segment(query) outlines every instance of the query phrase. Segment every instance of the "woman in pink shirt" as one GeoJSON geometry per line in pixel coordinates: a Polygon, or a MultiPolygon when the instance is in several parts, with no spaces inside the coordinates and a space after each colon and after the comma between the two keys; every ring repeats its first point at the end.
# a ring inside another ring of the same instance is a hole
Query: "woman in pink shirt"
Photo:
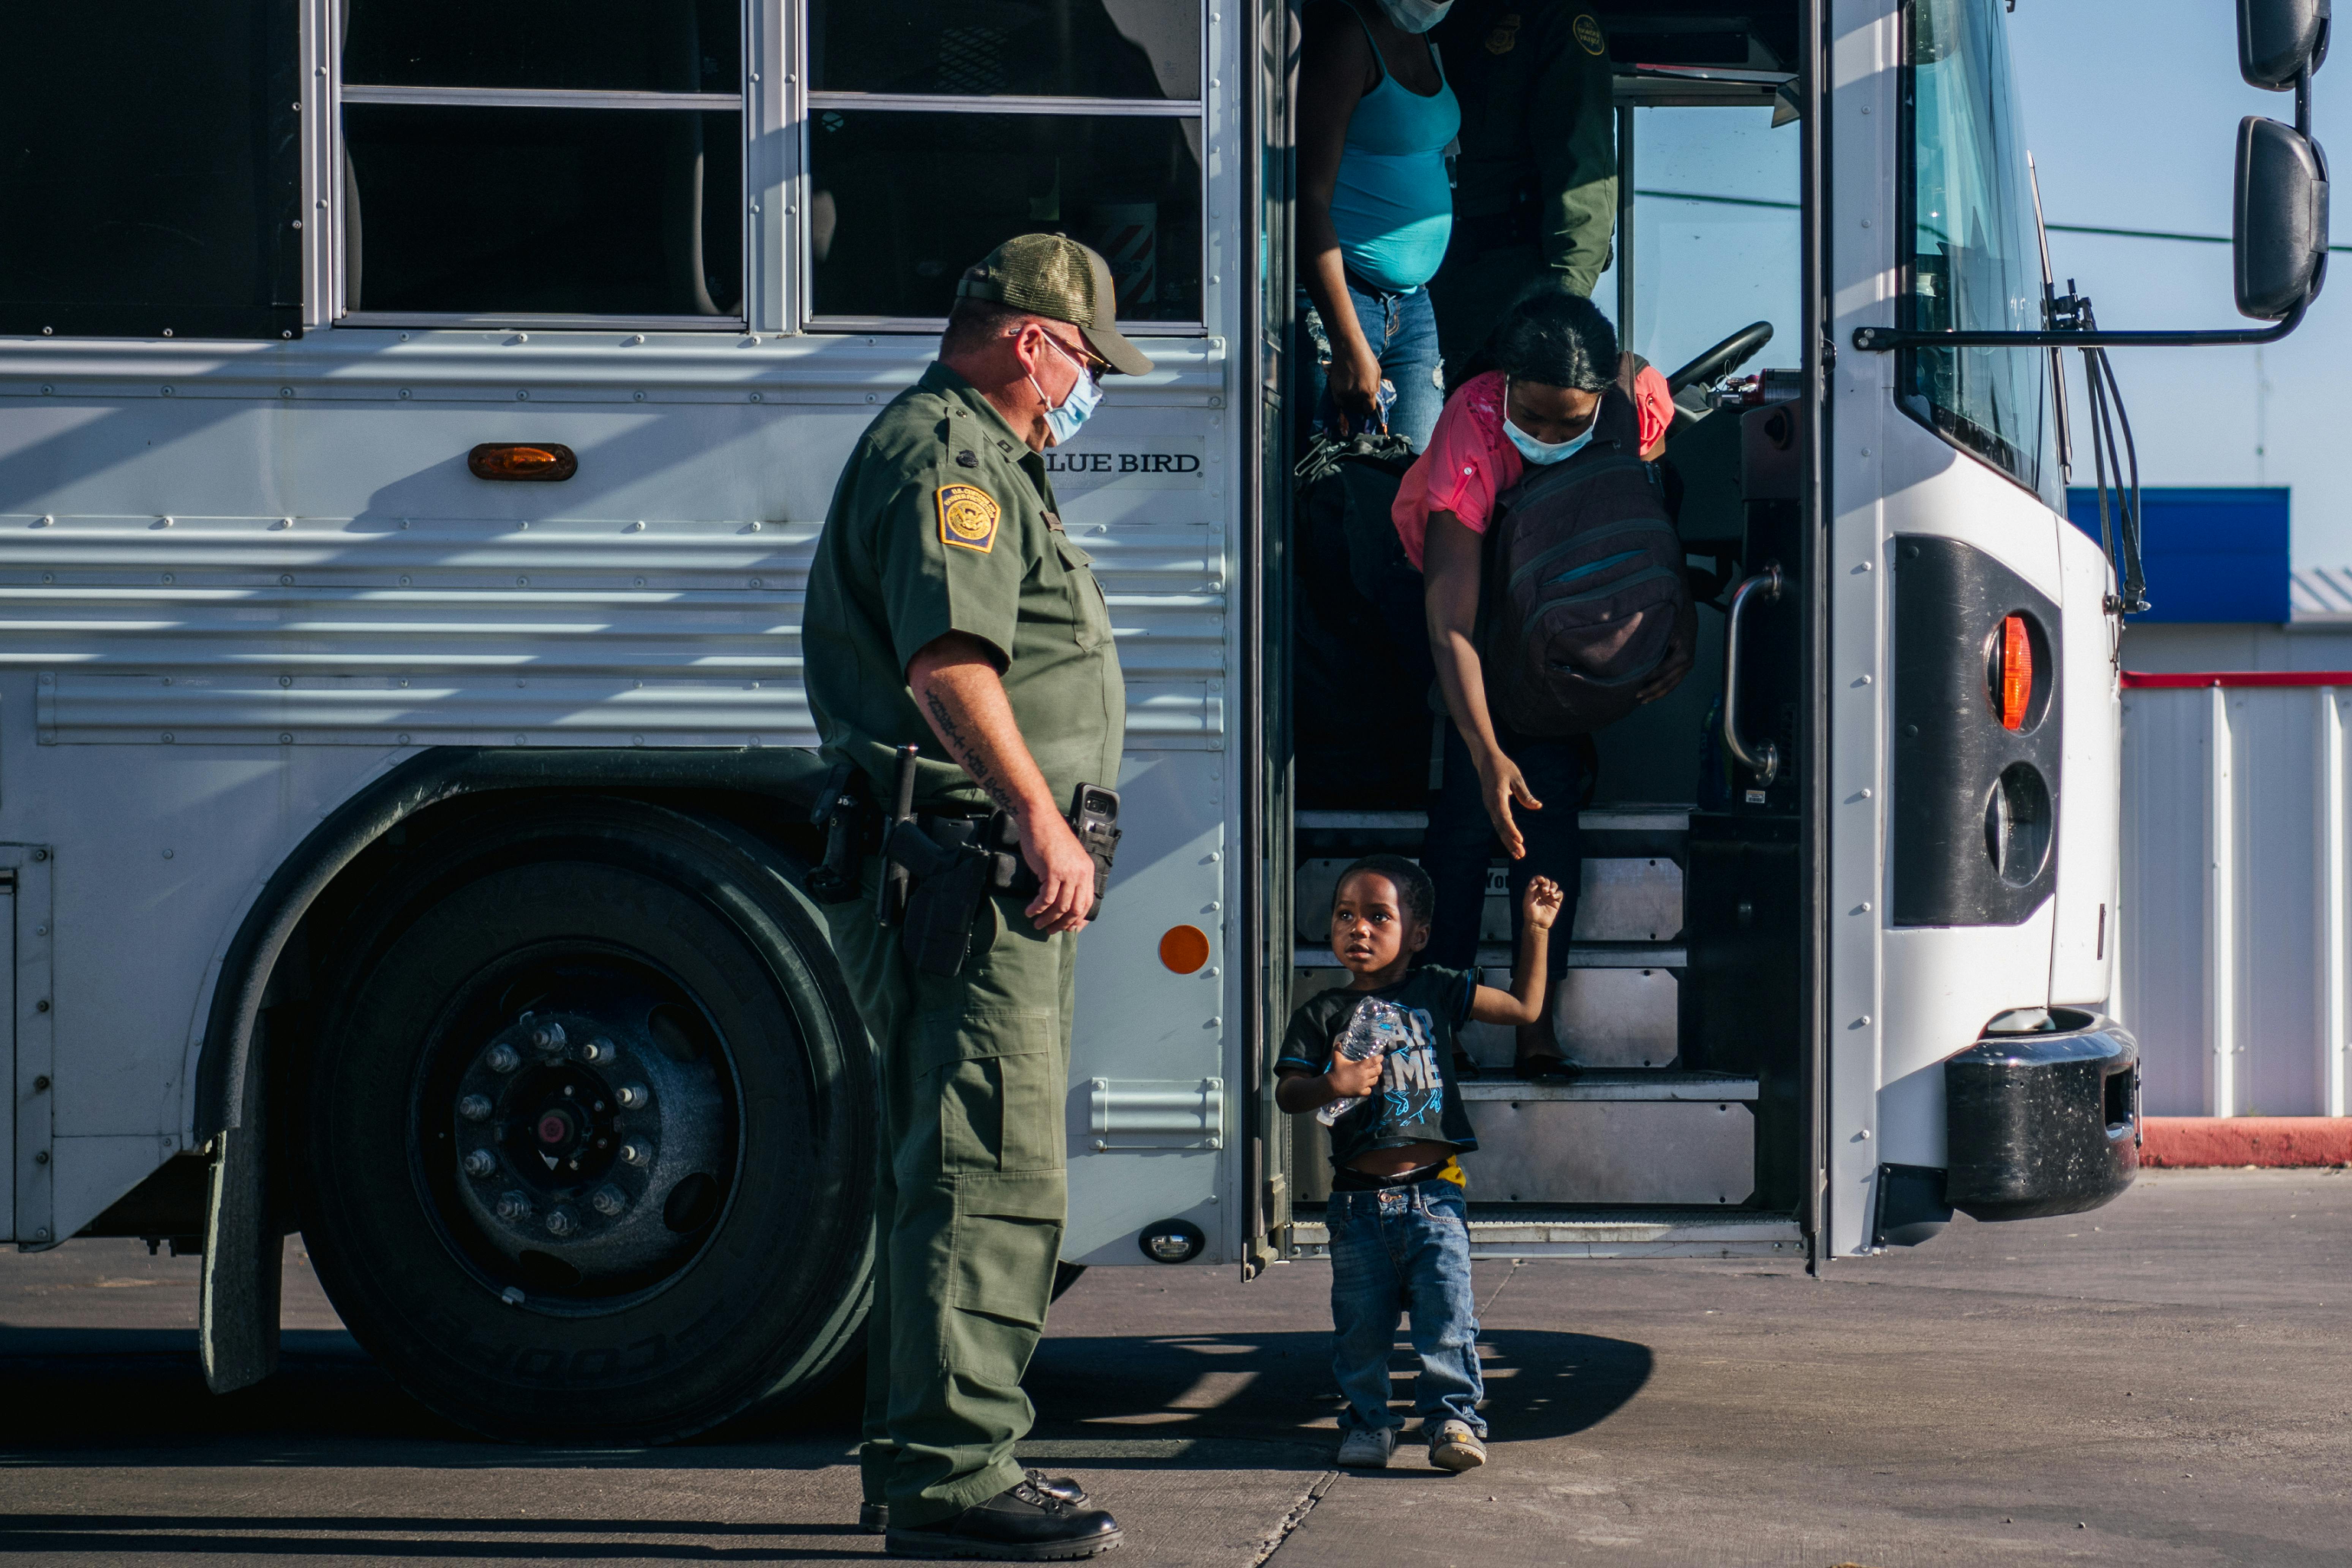
{"type": "MultiPolygon", "coordinates": [[[[1619,364],[1614,328],[1587,299],[1549,290],[1523,300],[1498,323],[1486,351],[1496,368],[1469,379],[1447,401],[1425,450],[1405,475],[1391,513],[1404,555],[1421,574],[1423,620],[1447,712],[1442,786],[1432,810],[1422,860],[1436,886],[1437,906],[1427,961],[1454,968],[1474,968],[1489,864],[1498,847],[1508,856],[1515,952],[1520,892],[1531,877],[1547,876],[1567,891],[1559,930],[1571,931],[1581,865],[1577,815],[1581,780],[1576,741],[1520,736],[1496,721],[1489,710],[1475,631],[1482,588],[1485,538],[1497,500],[1531,465],[1563,461],[1591,442],[1619,364]]],[[[1641,457],[1653,460],[1662,449],[1673,410],[1663,375],[1644,365],[1634,383],[1641,457]]],[[[1557,1077],[1568,1070],[1547,1021],[1519,1028],[1513,1069],[1524,1078],[1557,1077]]],[[[1564,970],[1570,943],[1563,939],[1549,954],[1555,988],[1564,970]]]]}

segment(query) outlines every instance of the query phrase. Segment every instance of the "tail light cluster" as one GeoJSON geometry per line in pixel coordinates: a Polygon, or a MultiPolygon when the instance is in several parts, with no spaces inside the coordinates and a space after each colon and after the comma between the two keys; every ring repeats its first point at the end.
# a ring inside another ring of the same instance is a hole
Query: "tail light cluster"
{"type": "Polygon", "coordinates": [[[1985,551],[1942,535],[1900,535],[1894,549],[1895,656],[1891,911],[1896,925],[1955,926],[2015,924],[2028,917],[2054,889],[2055,816],[2062,751],[2054,705],[2059,605],[1985,551]]]}

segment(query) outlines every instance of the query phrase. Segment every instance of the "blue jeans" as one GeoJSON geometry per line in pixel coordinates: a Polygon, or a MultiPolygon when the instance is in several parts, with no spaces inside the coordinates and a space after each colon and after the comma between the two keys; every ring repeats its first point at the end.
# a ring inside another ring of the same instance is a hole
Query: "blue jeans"
{"type": "MultiPolygon", "coordinates": [[[[1383,380],[1394,388],[1394,401],[1387,415],[1388,429],[1405,437],[1416,453],[1425,449],[1444,403],[1444,369],[1434,310],[1426,287],[1403,294],[1364,289],[1350,278],[1347,290],[1364,337],[1381,367],[1383,380]]],[[[1337,410],[1328,395],[1328,369],[1331,355],[1330,341],[1318,310],[1302,289],[1297,305],[1306,338],[1296,358],[1300,373],[1297,403],[1302,411],[1312,407],[1316,426],[1337,432],[1337,410]]],[[[1314,431],[1299,431],[1300,450],[1314,431]]]]}
{"type": "Polygon", "coordinates": [[[1410,1186],[1330,1194],[1327,1214],[1333,1271],[1334,1372],[1347,1405],[1338,1420],[1342,1431],[1402,1427],[1402,1420],[1391,1412],[1389,1362],[1401,1313],[1410,1313],[1412,1344],[1421,1364],[1415,1386],[1415,1412],[1431,1433],[1445,1419],[1461,1419],[1483,1438],[1487,1427],[1477,1408],[1483,1395],[1463,1189],[1448,1180],[1433,1179],[1410,1186]]]}
{"type": "MultiPolygon", "coordinates": [[[[1444,725],[1442,787],[1431,812],[1422,860],[1435,887],[1435,917],[1424,960],[1448,968],[1474,967],[1489,867],[1503,851],[1485,806],[1476,768],[1457,726],[1444,725]]],[[[1502,751],[1519,767],[1542,810],[1514,808],[1513,816],[1526,843],[1526,856],[1508,863],[1507,880],[1514,956],[1523,933],[1520,900],[1528,881],[1537,875],[1549,876],[1561,887],[1564,900],[1548,947],[1549,996],[1554,996],[1566,967],[1580,884],[1580,834],[1578,816],[1582,771],[1574,740],[1530,740],[1497,723],[1495,734],[1502,751]]]]}

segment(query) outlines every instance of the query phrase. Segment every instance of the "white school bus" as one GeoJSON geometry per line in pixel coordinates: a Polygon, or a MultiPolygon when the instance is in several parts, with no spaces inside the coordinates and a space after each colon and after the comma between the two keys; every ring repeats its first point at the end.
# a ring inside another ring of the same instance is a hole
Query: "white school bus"
{"type": "MultiPolygon", "coordinates": [[[[272,1367],[282,1237],[297,1229],[352,1332],[427,1404],[480,1429],[552,1444],[675,1436],[824,1380],[858,1344],[870,1251],[871,1088],[863,1033],[801,884],[821,845],[799,637],[805,566],[839,467],[864,425],[930,358],[957,271],[1015,231],[1063,228],[1110,258],[1128,331],[1154,359],[1051,464],[1069,528],[1099,565],[1129,686],[1121,858],[1103,919],[1085,935],[1069,1101],[1067,1265],[1258,1268],[1321,1250],[1322,1153],[1272,1105],[1272,1049],[1297,999],[1330,978],[1321,921],[1336,864],[1420,841],[1425,796],[1335,792],[1301,736],[1300,588],[1329,567],[1292,533],[1288,103],[1297,20],[1284,0],[229,0],[201,8],[33,7],[0,25],[16,69],[0,195],[0,920],[12,951],[3,1214],[20,1248],[128,1235],[203,1252],[205,1368],[226,1390],[272,1367]]],[[[2114,1023],[2119,614],[2137,585],[2064,519],[2054,347],[2120,341],[2043,285],[1998,0],[1596,0],[1614,64],[1621,184],[1617,265],[1598,296],[1683,390],[1664,466],[1685,542],[1729,587],[1681,689],[1604,735],[1558,1031],[1578,1077],[1472,1081],[1474,1247],[1520,1258],[1749,1255],[1832,1260],[1926,1237],[1956,1208],[1990,1219],[2090,1207],[2135,1173],[2135,1046],[2114,1023]]],[[[2302,130],[2255,121],[2241,137],[2240,306],[2287,331],[2316,286],[2326,192],[2302,130]]],[[[2251,1],[2244,69],[2306,97],[2325,5],[2251,1]]],[[[1419,754],[1429,717],[1412,698],[1390,705],[1397,743],[1419,754]]],[[[2111,407],[2076,420],[2105,477],[2111,407]]]]}

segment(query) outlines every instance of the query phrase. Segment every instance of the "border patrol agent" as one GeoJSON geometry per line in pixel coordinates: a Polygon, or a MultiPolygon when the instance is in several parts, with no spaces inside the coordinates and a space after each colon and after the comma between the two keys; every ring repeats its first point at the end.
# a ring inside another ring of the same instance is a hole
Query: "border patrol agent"
{"type": "Polygon", "coordinates": [[[1610,262],[1616,215],[1617,176],[1612,68],[1607,37],[1593,12],[1575,0],[1457,0],[1434,31],[1463,110],[1452,237],[1444,263],[1430,285],[1445,362],[1459,379],[1475,372],[1472,361],[1496,320],[1530,285],[1549,273],[1577,296],[1589,297],[1610,262]]]}
{"type": "Polygon", "coordinates": [[[1097,867],[1062,814],[1082,784],[1116,788],[1126,705],[1105,599],[1085,553],[1064,532],[1041,451],[1072,436],[1099,399],[1098,374],[1148,374],[1151,362],[1115,330],[1115,289],[1102,257],[1058,235],[1016,237],[963,275],[938,361],[876,417],[854,449],[835,491],[812,564],[803,635],[808,690],[827,757],[854,765],[875,795],[892,799],[898,749],[916,746],[911,805],[925,833],[968,832],[983,817],[1013,841],[1029,893],[972,884],[969,943],[956,914],[951,973],[916,959],[912,937],[928,885],[919,881],[903,928],[878,925],[891,855],[869,856],[845,900],[825,907],[835,947],[876,1048],[882,1121],[863,1468],[866,1527],[886,1529],[892,1555],[1020,1559],[1082,1557],[1118,1542],[1118,1525],[1073,1482],[1024,1471],[1011,1452],[1034,1415],[1020,1383],[1046,1317],[1066,1219],[1065,1109],[1077,931],[1094,906],[1097,867]]]}

